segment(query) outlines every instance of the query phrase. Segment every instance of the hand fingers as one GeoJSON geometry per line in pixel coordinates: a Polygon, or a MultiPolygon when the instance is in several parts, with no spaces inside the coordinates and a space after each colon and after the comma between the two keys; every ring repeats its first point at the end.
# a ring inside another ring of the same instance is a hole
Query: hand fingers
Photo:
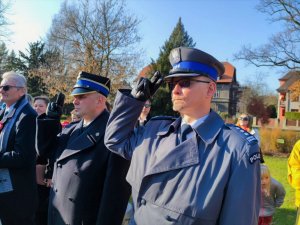
{"type": "Polygon", "coordinates": [[[151,79],[151,83],[156,83],[158,80],[162,78],[160,71],[156,71],[152,77],[151,79]]]}

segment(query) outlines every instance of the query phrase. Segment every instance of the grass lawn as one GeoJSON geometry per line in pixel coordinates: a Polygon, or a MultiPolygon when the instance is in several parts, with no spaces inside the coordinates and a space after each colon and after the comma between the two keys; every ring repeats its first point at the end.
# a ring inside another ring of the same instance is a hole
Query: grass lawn
{"type": "Polygon", "coordinates": [[[264,156],[265,162],[268,167],[269,167],[271,174],[271,176],[275,178],[277,180],[282,183],[286,191],[286,195],[285,200],[282,206],[276,210],[276,212],[274,216],[273,217],[273,221],[272,225],[293,225],[295,224],[296,212],[296,208],[294,204],[294,189],[291,188],[287,180],[287,158],[283,157],[264,156]]]}

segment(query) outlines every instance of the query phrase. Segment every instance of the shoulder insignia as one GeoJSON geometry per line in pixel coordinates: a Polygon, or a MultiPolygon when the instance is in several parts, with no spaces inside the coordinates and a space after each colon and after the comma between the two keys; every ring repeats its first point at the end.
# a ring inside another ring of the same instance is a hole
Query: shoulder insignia
{"type": "Polygon", "coordinates": [[[154,117],[153,117],[149,120],[170,120],[174,121],[178,118],[171,116],[156,116],[154,117]]]}
{"type": "Polygon", "coordinates": [[[229,127],[229,128],[237,133],[245,139],[246,139],[248,143],[253,143],[257,142],[257,139],[251,134],[239,127],[233,124],[227,124],[225,125],[229,127]]]}
{"type": "Polygon", "coordinates": [[[253,153],[251,156],[250,154],[249,160],[250,164],[252,164],[256,161],[258,160],[261,161],[261,156],[260,152],[257,152],[253,153]]]}

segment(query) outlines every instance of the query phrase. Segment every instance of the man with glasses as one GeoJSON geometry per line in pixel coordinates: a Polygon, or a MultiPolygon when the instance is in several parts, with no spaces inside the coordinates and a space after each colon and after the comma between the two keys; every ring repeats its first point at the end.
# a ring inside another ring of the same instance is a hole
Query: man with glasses
{"type": "Polygon", "coordinates": [[[36,157],[35,144],[35,139],[36,113],[29,103],[26,97],[27,90],[26,85],[26,80],[24,76],[14,72],[7,72],[2,75],[2,80],[0,86],[0,93],[1,101],[5,103],[5,108],[0,111],[0,163],[0,219],[3,225],[33,225],[35,212],[37,204],[37,200],[35,166],[36,157]]]}
{"type": "Polygon", "coordinates": [[[259,152],[256,139],[239,130],[233,125],[227,125],[218,114],[211,109],[211,101],[216,91],[216,82],[218,77],[224,73],[224,66],[217,59],[206,53],[194,48],[179,47],[171,51],[169,59],[173,68],[165,79],[170,88],[173,105],[173,110],[179,112],[181,116],[175,120],[165,117],[151,119],[144,128],[143,132],[133,132],[134,126],[145,101],[154,95],[162,80],[158,72],[150,79],[140,78],[132,91],[119,91],[105,133],[105,144],[112,151],[132,160],[127,176],[127,181],[132,185],[132,197],[134,205],[134,219],[136,224],[148,225],[153,224],[211,225],[239,225],[243,224],[252,225],[257,225],[260,205],[260,173],[259,152]]]}

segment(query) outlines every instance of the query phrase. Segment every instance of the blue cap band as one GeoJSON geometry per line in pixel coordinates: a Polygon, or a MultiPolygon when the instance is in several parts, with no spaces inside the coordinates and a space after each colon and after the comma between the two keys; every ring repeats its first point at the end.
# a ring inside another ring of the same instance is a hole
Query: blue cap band
{"type": "Polygon", "coordinates": [[[209,66],[205,64],[200,63],[191,61],[185,61],[181,62],[174,64],[172,70],[176,71],[177,74],[182,68],[183,71],[181,72],[190,72],[195,73],[204,74],[208,75],[211,79],[216,80],[217,80],[218,76],[218,74],[217,70],[213,67],[209,66]]]}
{"type": "Polygon", "coordinates": [[[88,80],[79,79],[79,81],[78,79],[74,87],[75,88],[85,88],[100,92],[101,93],[105,96],[108,96],[109,92],[109,91],[108,87],[105,86],[100,83],[96,83],[88,80]]]}

